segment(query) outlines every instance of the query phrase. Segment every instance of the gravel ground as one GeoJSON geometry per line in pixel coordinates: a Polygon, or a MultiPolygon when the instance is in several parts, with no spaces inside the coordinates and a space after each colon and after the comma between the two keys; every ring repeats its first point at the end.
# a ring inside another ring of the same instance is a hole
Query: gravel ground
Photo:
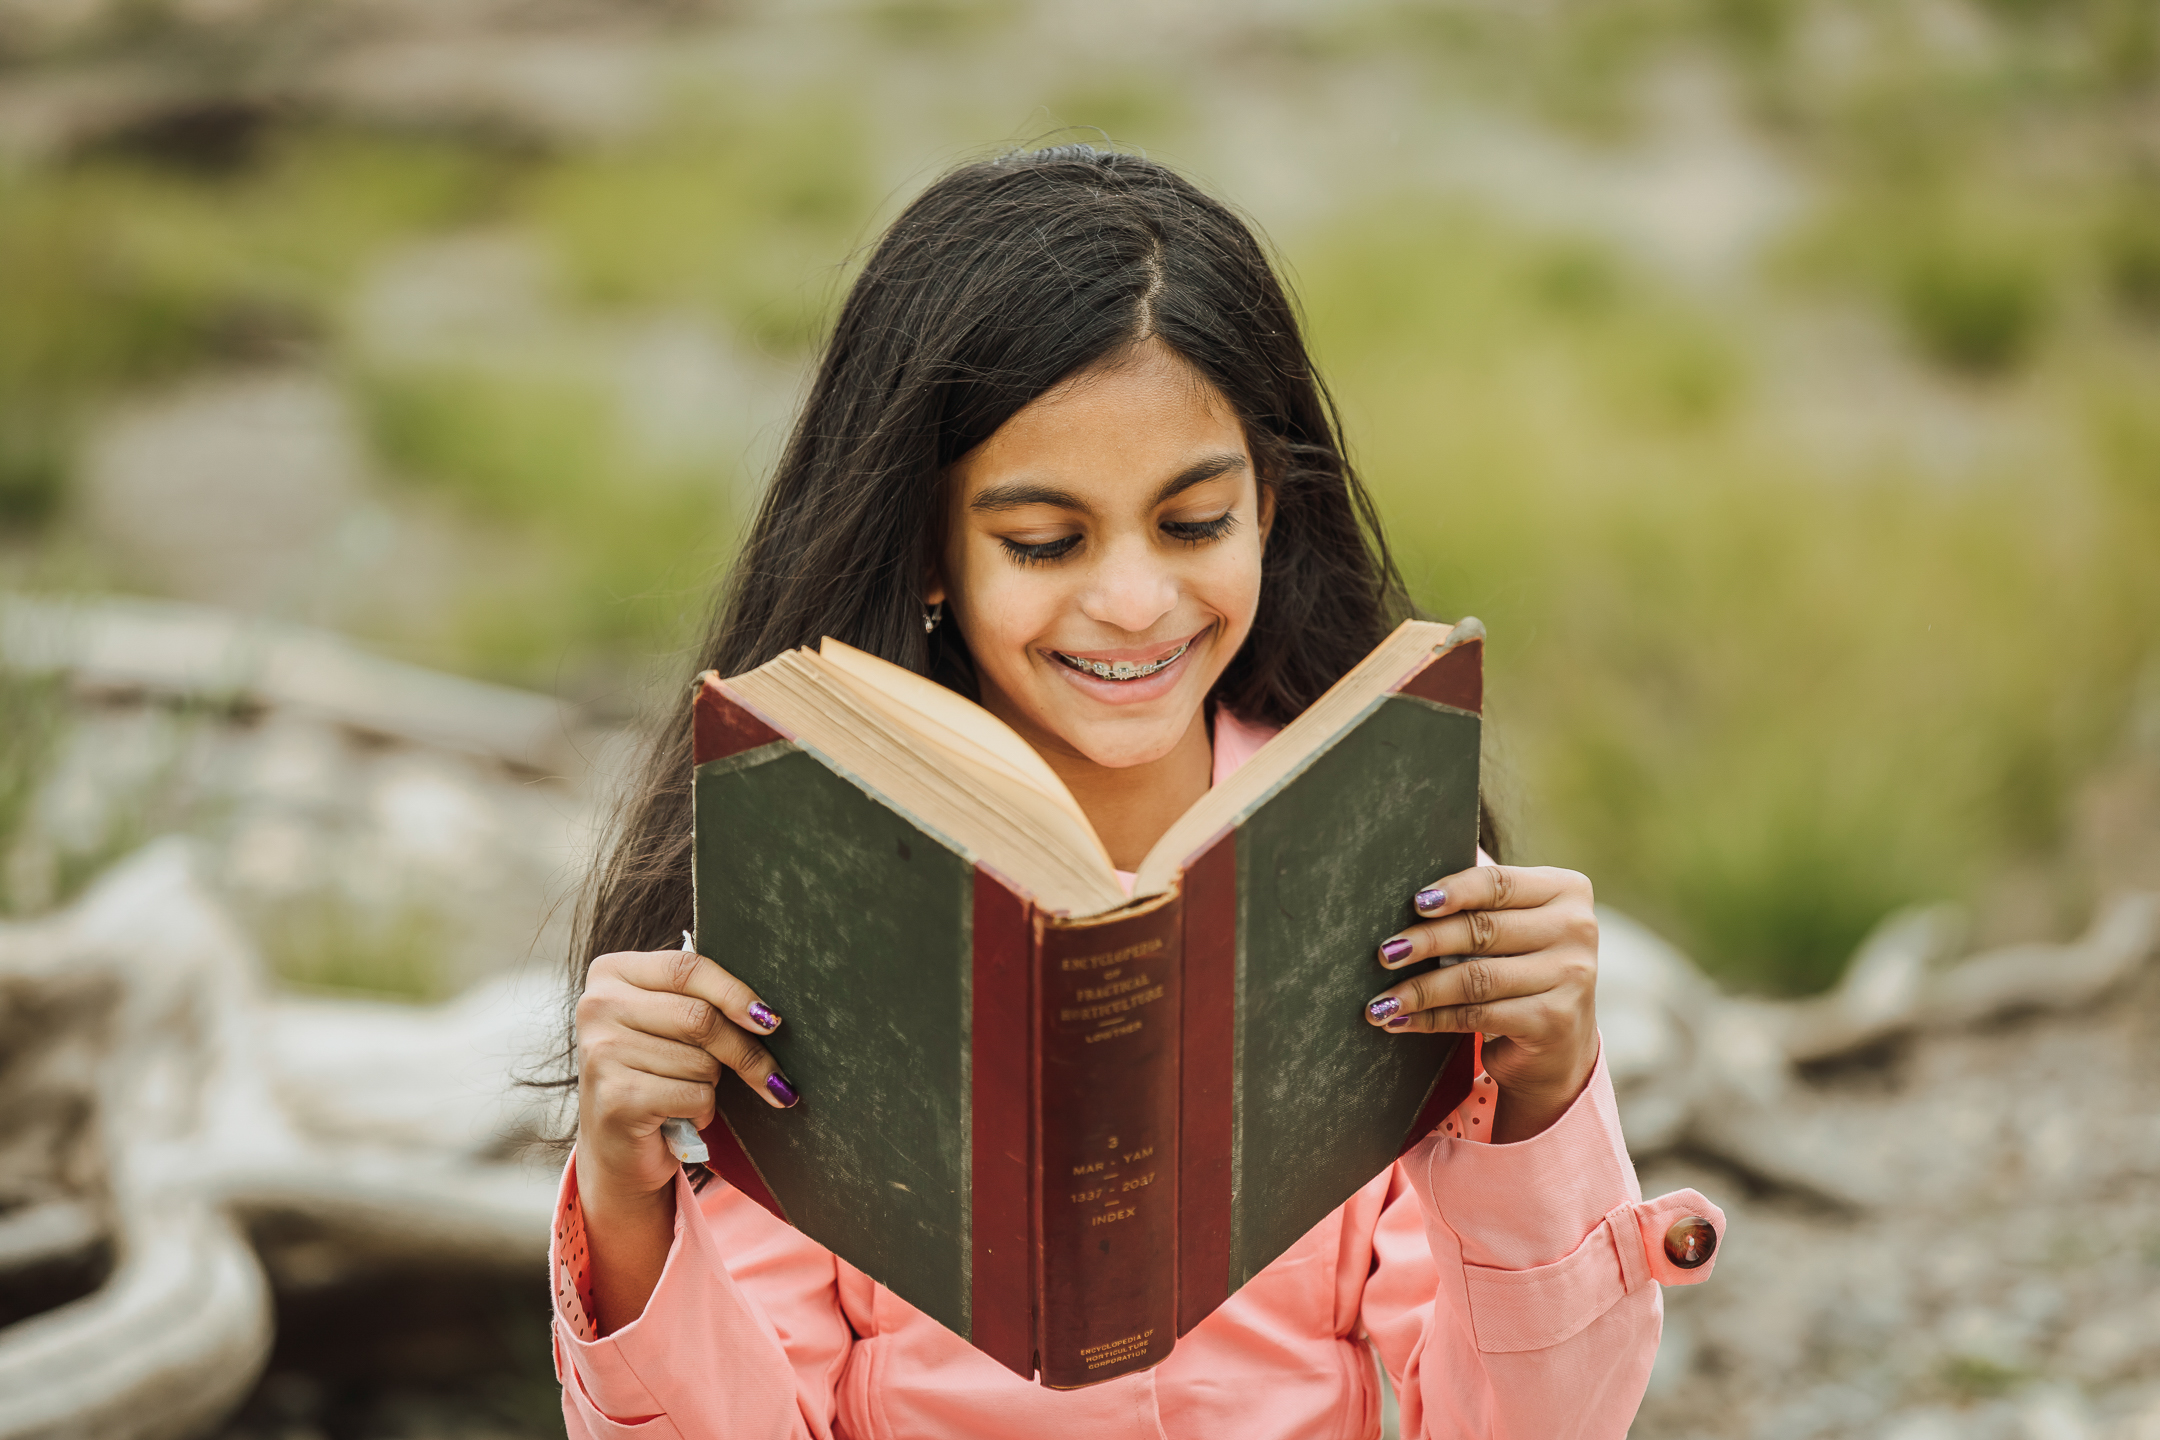
{"type": "Polygon", "coordinates": [[[1850,1159],[1880,1181],[1891,1202],[1856,1213],[1749,1185],[1711,1163],[1667,1158],[1643,1166],[1646,1192],[1693,1184],[1726,1205],[1733,1229],[1712,1284],[1668,1292],[1668,1338],[1634,1436],[1822,1440],[1841,1437],[2087,1440],[2160,1440],[2160,971],[2149,966],[2141,980],[2084,1014],[2016,1019],[1964,1033],[1926,1035],[1810,1079],[1789,1098],[1790,1123],[1838,1136],[1850,1159]]]}

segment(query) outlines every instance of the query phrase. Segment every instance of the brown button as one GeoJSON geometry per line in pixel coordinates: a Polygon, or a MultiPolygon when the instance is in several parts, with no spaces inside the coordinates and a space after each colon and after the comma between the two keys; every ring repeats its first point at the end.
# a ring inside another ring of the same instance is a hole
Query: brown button
{"type": "Polygon", "coordinates": [[[1716,1250],[1718,1238],[1715,1229],[1705,1218],[1690,1215],[1674,1223],[1664,1235],[1663,1246],[1670,1261],[1680,1269],[1695,1269],[1708,1262],[1716,1250]]]}

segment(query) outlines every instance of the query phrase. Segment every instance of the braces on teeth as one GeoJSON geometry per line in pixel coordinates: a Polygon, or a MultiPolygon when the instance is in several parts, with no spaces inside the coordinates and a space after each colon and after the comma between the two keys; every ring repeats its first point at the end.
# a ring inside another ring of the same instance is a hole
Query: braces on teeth
{"type": "Polygon", "coordinates": [[[1127,681],[1146,677],[1158,672],[1181,658],[1191,644],[1189,640],[1176,650],[1158,661],[1138,664],[1125,661],[1108,662],[1084,659],[1058,652],[1052,652],[1069,666],[1108,680],[1127,681]]]}

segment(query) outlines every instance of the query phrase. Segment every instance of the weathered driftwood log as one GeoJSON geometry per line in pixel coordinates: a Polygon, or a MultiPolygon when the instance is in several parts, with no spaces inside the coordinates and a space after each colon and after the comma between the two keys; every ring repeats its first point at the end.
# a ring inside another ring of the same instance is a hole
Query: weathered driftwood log
{"type": "Polygon", "coordinates": [[[1915,1029],[1979,1023],[2024,1011],[2061,1011],[2090,1005],[2135,973],[2160,946],[2160,894],[2129,892],[2103,902],[2084,936],[2067,944],[2020,944],[1959,958],[1968,923],[1958,906],[1922,906],[1889,916],[1862,945],[1839,985],[1825,996],[1784,1008],[1781,1035],[1785,1052],[1798,1063],[1837,1058],[1915,1029]]]}
{"type": "Polygon", "coordinates": [[[437,748],[490,756],[527,769],[550,769],[574,762],[567,709],[546,697],[378,657],[332,632],[259,620],[219,609],[170,601],[107,597],[55,599],[0,595],[0,665],[24,672],[60,672],[88,691],[141,693],[189,700],[218,699],[272,708],[437,748]]]}
{"type": "Polygon", "coordinates": [[[167,845],[118,872],[72,912],[0,933],[0,968],[17,994],[47,983],[56,994],[101,979],[113,994],[81,1106],[45,1106],[95,1130],[101,1163],[88,1179],[98,1191],[76,1199],[104,1209],[117,1254],[115,1271],[97,1293],[0,1332],[0,1436],[162,1437],[194,1434],[244,1395],[269,1346],[271,1327],[265,1282],[249,1246],[189,1173],[225,1135],[260,1126],[272,1145],[281,1132],[242,1030],[256,999],[239,934],[192,892],[182,849],[167,845]]]}
{"type": "Polygon", "coordinates": [[[1696,1070],[1706,1044],[1707,1026],[1720,1000],[1714,988],[1684,955],[1649,929],[1615,910],[1599,907],[1600,959],[1596,999],[1605,1057],[1616,1090],[1623,1127],[1631,1149],[1644,1154],[1668,1148],[1682,1137],[1691,1114],[1696,1070]]]}
{"type": "Polygon", "coordinates": [[[1842,1207],[1861,1208],[1894,1200],[1881,1173],[1834,1133],[1797,1121],[1786,1101],[1800,1065],[1838,1059],[1920,1030],[1961,1027],[2028,1011],[2068,1011],[2095,1003],[2136,974],[2160,946],[2160,895],[2133,892],[2104,902],[2084,937],[2067,944],[2006,947],[1960,958],[1969,923],[1956,905],[1918,907],[1889,916],[1863,943],[1839,986],[1824,996],[1783,1003],[1720,995],[1680,952],[1623,915],[1601,909],[1600,1022],[1630,1149],[1640,1158],[1680,1145],[1706,1152],[1768,1183],[1842,1207]]]}
{"type": "Polygon", "coordinates": [[[544,1253],[551,1175],[503,1158],[545,1109],[513,1088],[511,1070],[523,1036],[542,1037],[555,1012],[548,987],[499,983],[437,1010],[276,1000],[266,993],[252,948],[194,876],[187,841],[164,840],[117,869],[71,910],[43,921],[0,927],[0,976],[12,1015],[72,1012],[46,1051],[74,1050],[72,1063],[15,1059],[0,1074],[0,1111],[11,1125],[1,1199],[18,1207],[0,1241],[0,1277],[67,1244],[110,1240],[117,1263],[97,1292],[0,1331],[0,1440],[175,1440],[211,1430],[250,1389],[272,1341],[267,1283],[243,1228],[257,1218],[298,1215],[376,1255],[482,1254],[538,1268],[544,1253]],[[92,1164],[57,1162],[89,1136],[92,1164]]]}

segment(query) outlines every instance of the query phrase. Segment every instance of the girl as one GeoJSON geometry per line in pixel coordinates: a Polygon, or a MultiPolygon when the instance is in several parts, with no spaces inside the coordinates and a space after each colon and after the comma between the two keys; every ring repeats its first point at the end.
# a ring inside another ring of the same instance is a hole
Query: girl
{"type": "MultiPolygon", "coordinates": [[[[1573,872],[1482,864],[1416,894],[1421,922],[1345,964],[1395,969],[1434,956],[1473,958],[1377,990],[1365,1018],[1390,1030],[1482,1033],[1479,1078],[1463,1109],[1196,1327],[1156,1369],[1075,1391],[1048,1391],[1013,1374],[721,1183],[694,1193],[658,1134],[665,1116],[708,1122],[725,1069],[782,1109],[800,1098],[759,1041],[779,1026],[865,1023],[858,1015],[777,1016],[721,967],[670,943],[691,922],[688,704],[662,730],[584,914],[576,1026],[581,1126],[555,1219],[556,1361],[572,1436],[628,1437],[1370,1437],[1379,1429],[1375,1349],[1399,1392],[1406,1436],[1623,1436],[1642,1392],[1659,1336],[1661,1282],[1697,1280],[1724,1217],[1693,1191],[1644,1204],[1621,1138],[1593,1017],[1597,935],[1589,881],[1573,872]]],[[[853,286],[697,666],[733,675],[828,634],[940,679],[1009,723],[1059,771],[1119,865],[1131,867],[1171,822],[1376,644],[1409,607],[1285,294],[1253,236],[1230,211],[1160,165],[1079,145],[966,166],[937,181],[898,218],[853,286]]]]}

